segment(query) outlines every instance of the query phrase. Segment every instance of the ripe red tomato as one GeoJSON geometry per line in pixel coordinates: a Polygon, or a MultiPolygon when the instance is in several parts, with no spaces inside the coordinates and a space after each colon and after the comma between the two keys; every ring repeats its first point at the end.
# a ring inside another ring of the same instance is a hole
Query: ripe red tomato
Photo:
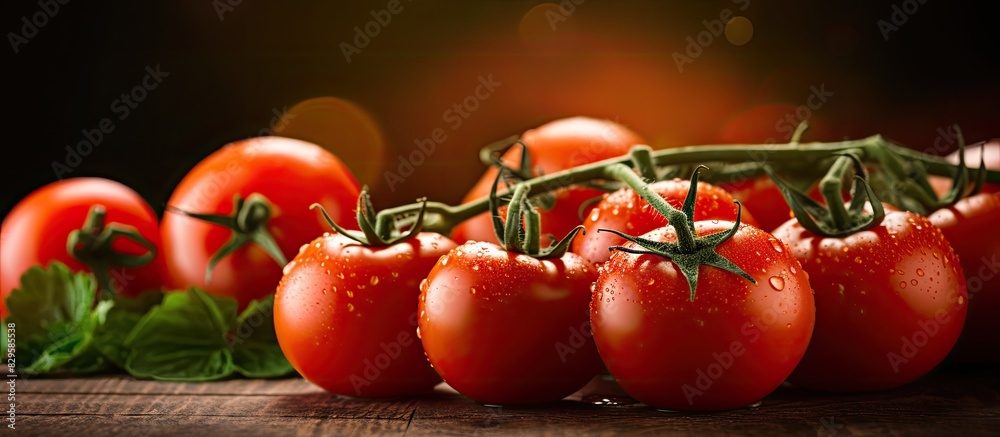
{"type": "MultiPolygon", "coordinates": [[[[629,395],[655,408],[677,410],[721,410],[751,405],[776,389],[792,371],[805,352],[813,329],[815,310],[807,276],[785,246],[769,234],[753,226],[742,225],[733,237],[717,246],[717,252],[757,279],[756,285],[738,275],[714,267],[700,266],[695,298],[691,301],[688,281],[673,262],[657,255],[615,252],[605,264],[596,283],[591,308],[594,340],[609,371],[629,395]]],[[[731,229],[733,222],[695,222],[697,234],[704,235],[731,229]]],[[[664,227],[645,234],[643,238],[663,242],[677,241],[674,227],[664,227]]],[[[634,242],[625,247],[639,248],[634,242]]]]}
{"type": "Polygon", "coordinates": [[[368,248],[339,233],[333,233],[318,238],[308,245],[286,267],[275,297],[274,312],[275,331],[282,350],[293,367],[308,380],[330,392],[347,396],[375,397],[413,395],[432,389],[441,380],[427,362],[421,342],[416,336],[419,284],[440,257],[456,247],[455,243],[439,234],[423,233],[388,246],[368,248]]]}
{"type": "Polygon", "coordinates": [[[559,259],[543,260],[507,251],[492,243],[470,242],[455,249],[439,260],[421,286],[419,331],[428,359],[444,380],[460,393],[482,403],[504,405],[557,401],[580,389],[600,371],[600,361],[590,336],[587,312],[591,284],[596,277],[595,269],[577,255],[568,252],[559,259]]]}
{"type": "MultiPolygon", "coordinates": [[[[47,185],[31,193],[17,204],[2,222],[0,254],[0,290],[4,302],[0,302],[0,318],[7,315],[5,300],[11,290],[19,287],[21,275],[32,266],[46,265],[52,261],[62,262],[74,271],[91,271],[88,267],[67,251],[67,240],[71,231],[82,229],[94,205],[102,205],[106,213],[104,226],[125,226],[133,228],[154,247],[160,246],[156,215],[140,195],[126,186],[114,181],[98,178],[71,178],[47,185]]],[[[118,293],[131,296],[148,290],[161,288],[164,263],[162,254],[157,253],[150,262],[140,267],[111,267],[111,289],[118,293]]],[[[138,256],[148,253],[150,249],[121,236],[112,240],[111,247],[116,253],[138,256]]]]}
{"type": "MultiPolygon", "coordinates": [[[[966,148],[964,153],[965,165],[971,170],[970,179],[974,180],[976,172],[980,165],[981,159],[987,169],[1000,170],[1000,139],[993,139],[986,143],[983,147],[975,146],[966,148]]],[[[929,180],[938,196],[945,194],[951,188],[952,184],[951,178],[932,175],[929,180]]],[[[982,187],[982,192],[987,193],[995,193],[1000,192],[1000,185],[987,183],[982,187]]],[[[946,159],[953,164],[959,165],[959,152],[957,150],[946,156],[946,159]]]]}
{"type": "Polygon", "coordinates": [[[961,336],[950,356],[960,361],[1000,363],[1000,290],[1000,240],[995,233],[1000,220],[1000,193],[981,193],[974,196],[962,199],[951,207],[938,210],[929,216],[929,220],[940,229],[958,256],[966,279],[969,302],[968,314],[961,336]]]}
{"type": "Polygon", "coordinates": [[[966,318],[968,295],[958,258],[941,232],[926,218],[913,213],[887,210],[884,220],[877,227],[842,238],[822,238],[814,236],[792,219],[774,231],[774,235],[786,243],[807,272],[815,294],[817,312],[816,329],[806,355],[789,380],[804,388],[833,391],[863,391],[887,389],[909,383],[925,374],[938,364],[955,344],[966,318]]]}
{"type": "MultiPolygon", "coordinates": [[[[585,233],[574,240],[572,250],[593,264],[603,264],[610,256],[609,247],[623,244],[625,239],[617,235],[606,232],[598,232],[598,229],[611,229],[621,231],[631,235],[639,235],[667,225],[667,219],[653,208],[634,191],[628,188],[624,188],[606,196],[584,219],[585,233]]],[[[732,196],[722,188],[701,181],[697,187],[697,191],[694,217],[694,221],[713,220],[735,220],[738,209],[732,196]]],[[[648,186],[676,209],[681,209],[690,187],[690,182],[686,180],[674,179],[652,183],[648,186]]],[[[742,223],[758,227],[757,222],[752,215],[744,211],[741,218],[742,223]]]]}
{"type": "MultiPolygon", "coordinates": [[[[545,175],[561,170],[627,154],[633,145],[646,143],[644,139],[627,128],[611,121],[580,117],[573,117],[554,121],[525,132],[521,138],[527,147],[533,169],[540,169],[545,175]]],[[[602,195],[602,191],[590,188],[572,187],[554,191],[556,205],[551,209],[540,209],[542,235],[551,234],[560,239],[582,221],[579,217],[579,208],[584,202],[602,195]]],[[[470,219],[455,227],[452,236],[456,242],[477,241],[497,242],[489,214],[484,213],[470,219]]],[[[491,187],[497,176],[497,169],[490,168],[466,196],[463,204],[489,195],[491,187]]],[[[516,169],[521,159],[521,147],[513,147],[502,156],[502,162],[516,169]]]]}
{"type": "MultiPolygon", "coordinates": [[[[302,141],[278,137],[261,137],[230,143],[201,161],[184,177],[171,196],[168,205],[187,212],[217,214],[232,214],[235,194],[247,197],[254,193],[263,194],[273,207],[266,227],[286,259],[292,258],[303,244],[308,243],[328,229],[326,223],[308,208],[313,203],[320,203],[337,223],[353,223],[353,209],[360,190],[357,182],[347,168],[338,158],[316,145],[302,141]]],[[[198,286],[211,294],[236,298],[242,309],[252,300],[263,298],[274,292],[282,274],[282,268],[258,245],[250,242],[223,259],[215,267],[210,283],[206,283],[206,270],[211,258],[231,237],[232,231],[223,226],[212,224],[167,210],[161,228],[164,251],[173,287],[198,286]]]]}

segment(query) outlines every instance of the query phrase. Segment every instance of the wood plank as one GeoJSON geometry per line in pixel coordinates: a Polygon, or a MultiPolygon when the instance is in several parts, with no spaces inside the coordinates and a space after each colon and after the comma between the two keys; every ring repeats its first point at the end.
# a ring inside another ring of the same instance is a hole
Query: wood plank
{"type": "Polygon", "coordinates": [[[331,419],[287,417],[166,416],[93,415],[55,416],[51,415],[19,415],[15,434],[25,436],[77,435],[82,436],[167,436],[186,435],[195,436],[210,435],[214,437],[229,436],[251,437],[266,436],[387,435],[403,435],[407,425],[407,420],[371,419],[331,419]]]}
{"type": "Polygon", "coordinates": [[[325,393],[322,389],[301,378],[286,378],[269,380],[255,379],[236,379],[221,381],[190,383],[167,382],[144,380],[138,380],[127,375],[103,375],[99,376],[67,379],[35,377],[19,379],[17,385],[19,393],[48,393],[52,394],[89,393],[128,394],[203,394],[226,395],[285,395],[309,393],[325,393]]]}
{"type": "Polygon", "coordinates": [[[303,417],[337,419],[376,419],[409,420],[417,399],[377,400],[349,399],[327,394],[312,394],[273,396],[213,395],[133,395],[103,394],[18,394],[18,413],[34,415],[155,415],[178,416],[283,417],[303,417]]]}

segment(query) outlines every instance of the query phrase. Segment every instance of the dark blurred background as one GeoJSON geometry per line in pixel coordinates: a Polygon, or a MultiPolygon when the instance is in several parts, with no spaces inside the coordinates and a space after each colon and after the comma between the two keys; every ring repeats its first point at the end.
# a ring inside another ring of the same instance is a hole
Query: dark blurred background
{"type": "MultiPolygon", "coordinates": [[[[731,142],[786,141],[790,132],[780,121],[805,115],[813,127],[804,140],[836,140],[880,133],[914,148],[930,148],[943,129],[958,122],[969,142],[1000,136],[1000,86],[997,19],[988,2],[926,0],[846,2],[725,0],[694,2],[664,1],[400,1],[393,14],[388,0],[356,2],[275,2],[223,0],[145,2],[4,1],[2,25],[7,32],[5,98],[14,132],[7,140],[0,209],[3,215],[26,193],[57,179],[52,162],[66,162],[66,146],[75,146],[109,117],[114,127],[68,176],[102,176],[120,181],[139,191],[158,211],[186,170],[226,142],[269,133],[313,140],[343,157],[363,181],[373,187],[379,206],[408,202],[419,196],[456,203],[483,171],[475,153],[481,146],[563,116],[584,115],[617,120],[645,136],[654,147],[731,142]],[[448,136],[405,183],[388,188],[384,171],[398,171],[399,156],[406,156],[437,127],[448,136]],[[473,95],[479,82],[489,78],[500,84],[456,125],[454,105],[473,95]],[[156,66],[165,74],[153,89],[134,90],[156,66]],[[125,112],[120,94],[145,95],[125,112]],[[356,27],[378,35],[356,41],[356,27]],[[827,96],[809,98],[821,88],[827,96]]],[[[957,146],[946,138],[947,151],[957,146]]]]}

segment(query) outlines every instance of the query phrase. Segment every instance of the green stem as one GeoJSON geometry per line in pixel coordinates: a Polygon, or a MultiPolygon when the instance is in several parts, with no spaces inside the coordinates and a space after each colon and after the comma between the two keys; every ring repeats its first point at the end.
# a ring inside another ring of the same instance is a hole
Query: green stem
{"type": "Polygon", "coordinates": [[[834,223],[839,228],[844,227],[850,220],[849,214],[842,200],[843,184],[844,177],[850,172],[853,166],[853,160],[847,156],[842,156],[837,159],[824,176],[819,183],[820,190],[826,202],[834,223]]]}
{"type": "MultiPolygon", "coordinates": [[[[690,146],[652,151],[651,155],[653,163],[658,166],[697,164],[710,162],[738,164],[742,168],[769,163],[779,170],[785,167],[811,167],[839,153],[855,150],[859,158],[866,162],[876,161],[886,148],[899,155],[925,164],[929,174],[954,176],[954,166],[944,159],[922,154],[888,142],[878,134],[864,139],[826,143],[803,143],[767,145],[755,144],[690,146]]],[[[571,185],[606,179],[605,168],[613,164],[630,164],[633,158],[630,154],[544,175],[531,180],[531,190],[527,193],[529,197],[571,185]]],[[[427,202],[427,216],[424,231],[447,233],[461,222],[487,211],[489,207],[488,196],[456,207],[436,202],[427,202]]],[[[420,209],[420,204],[410,204],[384,210],[377,215],[376,226],[386,227],[391,225],[396,216],[415,214],[420,209]]],[[[986,172],[986,182],[1000,184],[1000,171],[991,170],[986,172]]]]}
{"type": "Polygon", "coordinates": [[[676,230],[681,249],[687,253],[694,252],[696,249],[694,232],[692,228],[688,226],[688,216],[670,205],[660,196],[651,190],[648,185],[630,168],[622,164],[613,164],[605,168],[604,174],[606,178],[622,181],[629,185],[637,194],[663,215],[676,230]]]}

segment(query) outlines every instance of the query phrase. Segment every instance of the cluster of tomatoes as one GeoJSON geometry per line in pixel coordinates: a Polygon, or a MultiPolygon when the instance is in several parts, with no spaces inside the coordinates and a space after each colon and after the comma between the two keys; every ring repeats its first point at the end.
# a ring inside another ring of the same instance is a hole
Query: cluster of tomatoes
{"type": "MultiPolygon", "coordinates": [[[[418,230],[407,237],[358,243],[356,236],[334,231],[310,206],[317,202],[334,222],[353,231],[366,220],[359,184],[339,159],[316,145],[284,138],[264,137],[229,144],[194,167],[175,188],[161,222],[139,194],[116,182],[92,178],[69,179],[45,186],[21,201],[3,221],[1,290],[5,299],[29,267],[59,260],[74,270],[103,270],[113,292],[129,296],[153,288],[182,289],[193,285],[213,294],[235,298],[241,307],[274,293],[274,324],[278,341],[289,363],[305,378],[333,393],[367,398],[425,393],[443,380],[461,393],[482,403],[507,405],[555,401],[570,395],[602,372],[609,372],[631,396],[654,407],[681,410],[716,410],[750,405],[787,381],[805,388],[840,391],[878,390],[906,384],[930,371],[950,353],[961,335],[963,359],[997,361],[998,264],[1000,241],[990,233],[1000,218],[1000,195],[992,188],[925,217],[891,207],[880,225],[842,238],[816,237],[792,218],[779,190],[767,178],[743,183],[729,191],[706,183],[697,184],[689,227],[700,237],[732,233],[711,250],[746,273],[746,277],[703,264],[691,276],[668,258],[640,251],[638,244],[606,229],[641,237],[647,244],[676,243],[678,230],[631,188],[608,193],[579,184],[552,191],[552,204],[539,209],[541,234],[561,237],[583,226],[568,252],[548,256],[526,253],[498,240],[494,226],[499,218],[485,213],[460,223],[449,236],[418,230]],[[84,230],[97,234],[106,228],[133,231],[143,238],[116,238],[83,260],[66,239],[94,217],[99,204],[101,222],[84,230]],[[108,263],[107,253],[147,258],[141,265],[108,263]]],[[[524,132],[525,149],[512,148],[501,159],[512,166],[528,153],[536,170],[546,174],[624,155],[643,138],[611,122],[573,117],[524,132]]],[[[667,179],[648,186],[675,208],[681,209],[694,182],[667,179]]],[[[466,202],[488,195],[498,171],[491,168],[469,194],[466,202]]]]}

